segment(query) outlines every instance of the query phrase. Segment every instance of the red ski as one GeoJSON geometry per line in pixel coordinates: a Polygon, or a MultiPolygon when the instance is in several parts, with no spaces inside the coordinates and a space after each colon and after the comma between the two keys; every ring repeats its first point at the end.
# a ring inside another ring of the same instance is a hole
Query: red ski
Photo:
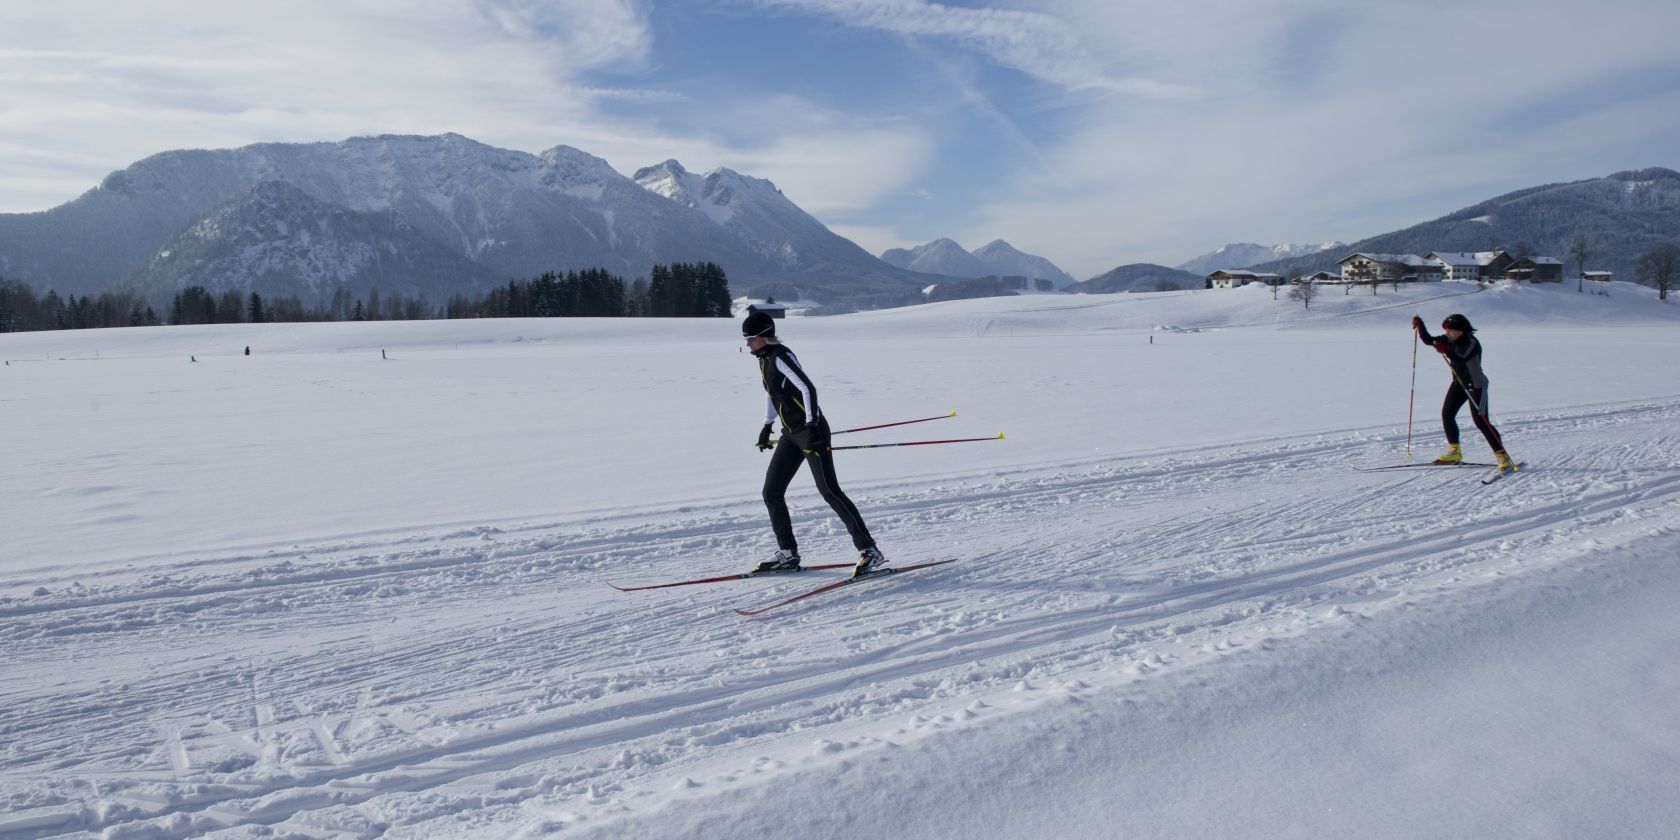
{"type": "MultiPolygon", "coordinates": [[[[747,572],[706,578],[648,585],[628,586],[620,586],[609,582],[608,585],[617,590],[626,592],[720,582],[785,574],[790,572],[747,572]]],[[[832,564],[803,566],[800,571],[827,570],[854,567],[853,563],[832,564]]]]}
{"type": "Polygon", "coordinates": [[[852,584],[878,579],[913,570],[933,567],[956,562],[955,558],[904,566],[890,567],[861,576],[853,577],[830,583],[761,608],[748,610],[736,609],[737,613],[744,616],[754,616],[818,595],[836,590],[852,584]]]}
{"type": "Polygon", "coordinates": [[[1355,471],[1381,471],[1439,469],[1462,467],[1492,467],[1497,465],[1491,463],[1466,461],[1450,463],[1437,463],[1432,461],[1369,467],[1355,467],[1355,471]]]}

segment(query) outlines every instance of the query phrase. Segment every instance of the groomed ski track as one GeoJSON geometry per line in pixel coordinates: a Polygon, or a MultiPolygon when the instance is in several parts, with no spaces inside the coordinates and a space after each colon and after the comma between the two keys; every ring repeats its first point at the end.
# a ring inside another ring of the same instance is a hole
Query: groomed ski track
{"type": "MultiPolygon", "coordinates": [[[[1248,651],[1345,641],[1361,624],[1445,598],[1498,598],[1507,588],[1559,575],[1613,575],[1624,558],[1680,550],[1680,396],[1502,416],[1500,428],[1528,469],[1486,488],[1470,473],[1355,473],[1348,467],[1394,460],[1392,430],[1342,429],[1012,470],[990,470],[939,482],[878,487],[859,500],[895,563],[954,556],[962,562],[743,620],[731,610],[780,598],[830,573],[638,593],[610,592],[602,582],[721,574],[750,564],[732,553],[764,530],[756,499],[744,498],[720,511],[670,510],[552,522],[511,531],[486,528],[367,537],[149,564],[144,573],[80,571],[41,597],[0,602],[8,678],[0,689],[0,729],[8,744],[0,786],[0,838],[229,836],[374,837],[525,824],[540,805],[544,830],[633,834],[640,801],[701,800],[783,775],[843,766],[993,717],[1031,715],[1106,689],[1145,696],[1166,677],[1214,687],[1248,651]]],[[[845,558],[844,533],[809,516],[808,562],[845,558]]]]}

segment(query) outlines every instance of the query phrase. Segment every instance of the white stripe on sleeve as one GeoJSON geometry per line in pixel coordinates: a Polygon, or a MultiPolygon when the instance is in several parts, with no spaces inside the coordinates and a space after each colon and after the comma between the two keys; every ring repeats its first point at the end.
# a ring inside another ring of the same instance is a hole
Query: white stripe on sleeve
{"type": "Polygon", "coordinates": [[[813,422],[822,415],[816,403],[812,393],[813,387],[791,352],[782,357],[777,359],[777,367],[800,392],[807,417],[807,422],[813,422]],[[791,366],[788,362],[789,358],[794,362],[791,366]]]}

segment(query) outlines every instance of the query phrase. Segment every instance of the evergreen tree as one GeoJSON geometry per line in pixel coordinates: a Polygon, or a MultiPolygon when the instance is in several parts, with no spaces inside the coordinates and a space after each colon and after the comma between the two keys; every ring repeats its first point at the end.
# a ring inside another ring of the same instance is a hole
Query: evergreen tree
{"type": "Polygon", "coordinates": [[[702,309],[700,314],[704,317],[731,317],[732,300],[729,294],[727,278],[722,268],[715,263],[707,262],[701,267],[702,309]]]}
{"type": "Polygon", "coordinates": [[[693,317],[700,314],[697,274],[694,266],[684,263],[674,263],[671,267],[671,281],[672,317],[693,317]]]}
{"type": "Polygon", "coordinates": [[[23,298],[28,288],[22,284],[13,284],[0,278],[0,333],[19,331],[20,311],[26,305],[23,298]]]}
{"type": "Polygon", "coordinates": [[[46,319],[51,323],[50,329],[67,329],[69,325],[69,315],[68,310],[62,298],[53,290],[49,290],[42,303],[46,319]]]}
{"type": "Polygon", "coordinates": [[[330,306],[330,320],[341,321],[350,320],[352,316],[352,296],[346,288],[341,286],[334,290],[330,306]]]}
{"type": "Polygon", "coordinates": [[[648,285],[646,317],[672,317],[673,311],[672,280],[670,270],[662,264],[655,264],[652,268],[648,285]]]}
{"type": "Polygon", "coordinates": [[[212,323],[240,323],[244,321],[245,303],[245,297],[240,292],[233,290],[228,290],[217,297],[215,313],[212,323]]]}
{"type": "Polygon", "coordinates": [[[190,286],[177,293],[173,299],[170,312],[170,323],[178,325],[207,324],[215,322],[215,302],[206,289],[200,286],[190,286]]]}
{"type": "Polygon", "coordinates": [[[629,317],[649,317],[649,281],[644,278],[637,278],[629,287],[625,295],[624,314],[629,317]]]}

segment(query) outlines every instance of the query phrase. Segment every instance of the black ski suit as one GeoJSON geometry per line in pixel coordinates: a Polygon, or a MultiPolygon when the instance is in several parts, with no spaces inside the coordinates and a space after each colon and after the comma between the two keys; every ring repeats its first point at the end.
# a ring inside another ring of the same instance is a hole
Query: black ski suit
{"type": "Polygon", "coordinates": [[[1456,417],[1467,401],[1471,404],[1471,414],[1473,422],[1495,452],[1504,452],[1501,437],[1490,421],[1489,382],[1481,366],[1482,348],[1477,338],[1471,333],[1465,332],[1456,343],[1445,336],[1431,336],[1426,327],[1420,325],[1417,329],[1419,339],[1442,353],[1454,373],[1454,379],[1445,396],[1442,409],[1442,420],[1447,443],[1456,445],[1460,443],[1460,435],[1456,417]]]}
{"type": "Polygon", "coordinates": [[[783,429],[765,476],[763,495],[779,548],[797,553],[797,546],[785,497],[785,491],[803,462],[808,462],[815,482],[822,496],[844,523],[856,548],[860,550],[873,546],[874,542],[858,510],[842,490],[836,477],[830,445],[830,429],[818,403],[816,387],[806,375],[795,356],[784,344],[766,344],[755,352],[767,398],[765,422],[767,426],[779,420],[783,429]]]}

